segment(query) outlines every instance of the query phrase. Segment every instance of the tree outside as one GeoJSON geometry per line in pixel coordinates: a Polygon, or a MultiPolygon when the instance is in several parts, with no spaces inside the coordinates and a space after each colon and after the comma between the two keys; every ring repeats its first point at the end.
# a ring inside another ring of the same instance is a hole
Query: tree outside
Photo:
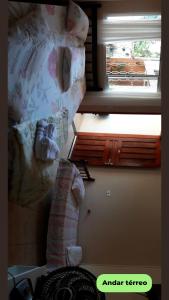
{"type": "Polygon", "coordinates": [[[132,53],[134,57],[142,57],[159,58],[160,56],[160,46],[159,41],[155,41],[141,40],[142,41],[137,41],[133,42],[132,53]]]}

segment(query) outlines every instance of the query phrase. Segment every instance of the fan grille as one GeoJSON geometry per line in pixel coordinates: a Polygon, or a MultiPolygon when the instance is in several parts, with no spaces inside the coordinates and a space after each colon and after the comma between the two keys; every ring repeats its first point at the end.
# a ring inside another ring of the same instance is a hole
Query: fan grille
{"type": "Polygon", "coordinates": [[[42,276],[38,281],[36,286],[34,300],[105,300],[105,295],[99,291],[96,287],[96,277],[91,273],[89,271],[79,267],[63,267],[56,270],[50,273],[46,276],[42,276]]]}

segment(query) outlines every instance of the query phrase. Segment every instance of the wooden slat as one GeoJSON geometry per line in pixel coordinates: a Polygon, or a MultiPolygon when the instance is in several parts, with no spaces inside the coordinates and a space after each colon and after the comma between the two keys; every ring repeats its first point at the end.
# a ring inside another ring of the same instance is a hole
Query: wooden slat
{"type": "Polygon", "coordinates": [[[103,141],[103,140],[105,141],[108,139],[104,136],[92,136],[82,135],[78,135],[78,140],[90,140],[103,141]]]}
{"type": "Polygon", "coordinates": [[[86,53],[86,60],[90,60],[92,63],[92,57],[91,53],[86,53]]]}
{"type": "Polygon", "coordinates": [[[136,142],[124,142],[123,140],[123,147],[128,147],[135,148],[133,147],[141,148],[139,147],[144,148],[146,149],[147,148],[156,148],[156,144],[154,141],[153,143],[145,142],[147,143],[138,141],[136,142]]]}
{"type": "Polygon", "coordinates": [[[118,138],[124,142],[135,142],[135,141],[139,143],[140,142],[149,143],[153,142],[151,143],[157,142],[157,139],[155,138],[150,138],[146,137],[148,138],[143,138],[140,136],[141,137],[137,136],[139,137],[128,137],[124,138],[126,137],[118,138]]]}
{"type": "Polygon", "coordinates": [[[129,158],[134,159],[136,158],[141,159],[155,159],[156,157],[156,155],[155,154],[151,154],[139,153],[138,154],[132,153],[121,153],[120,155],[120,159],[124,158],[129,159],[127,158],[131,159],[129,158]]]}
{"type": "Polygon", "coordinates": [[[157,148],[139,148],[141,147],[136,148],[130,147],[126,148],[122,147],[120,151],[122,152],[120,153],[147,153],[151,154],[155,153],[156,149],[157,148]]]}
{"type": "Polygon", "coordinates": [[[86,43],[85,45],[86,53],[93,51],[92,50],[92,44],[90,43],[86,43]]]}
{"type": "Polygon", "coordinates": [[[80,145],[77,143],[74,148],[76,150],[94,150],[94,151],[98,150],[102,150],[103,152],[104,148],[104,145],[100,146],[94,145],[80,145]]]}
{"type": "Polygon", "coordinates": [[[96,151],[98,152],[94,151],[90,151],[86,150],[85,151],[81,150],[83,151],[79,150],[74,150],[73,155],[75,155],[81,157],[83,159],[84,156],[89,157],[102,157],[103,155],[103,151],[96,151]]]}
{"type": "Polygon", "coordinates": [[[97,140],[83,140],[77,139],[77,140],[76,144],[81,145],[99,145],[97,146],[101,145],[105,145],[105,141],[97,140]]]}
{"type": "Polygon", "coordinates": [[[87,75],[86,73],[86,80],[93,80],[93,74],[92,73],[88,73],[87,75]]]}
{"type": "Polygon", "coordinates": [[[86,44],[88,42],[92,43],[92,37],[91,36],[87,36],[85,43],[86,44]]]}
{"type": "Polygon", "coordinates": [[[156,141],[160,141],[160,136],[150,135],[146,135],[130,134],[119,134],[103,133],[87,132],[80,132],[79,131],[78,136],[97,136],[97,137],[101,136],[106,138],[110,138],[124,140],[131,139],[129,140],[138,139],[136,140],[146,139],[146,141],[152,139],[156,141]]]}
{"type": "Polygon", "coordinates": [[[99,158],[97,157],[102,158],[104,153],[103,151],[102,151],[98,153],[97,151],[86,151],[88,150],[83,151],[75,150],[72,155],[75,155],[79,157],[79,160],[85,160],[84,157],[88,157],[88,158],[90,157],[95,158],[99,158]]]}

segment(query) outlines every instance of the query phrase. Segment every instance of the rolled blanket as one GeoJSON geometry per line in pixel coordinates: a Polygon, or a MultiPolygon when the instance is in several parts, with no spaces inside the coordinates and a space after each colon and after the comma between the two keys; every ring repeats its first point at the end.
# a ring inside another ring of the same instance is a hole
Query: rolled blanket
{"type": "MultiPolygon", "coordinates": [[[[78,172],[76,166],[69,161],[68,160],[60,159],[56,178],[55,183],[52,190],[51,197],[51,205],[50,209],[48,226],[47,241],[46,255],[47,263],[48,268],[67,266],[66,255],[66,248],[68,253],[67,257],[71,257],[69,247],[73,247],[77,245],[77,235],[79,216],[79,207],[80,201],[76,201],[76,200],[72,192],[72,184],[78,172]]],[[[80,252],[78,249],[77,261],[74,260],[74,263],[78,263],[80,260],[80,252]]],[[[73,264],[73,258],[69,260],[73,264]]],[[[77,250],[75,252],[77,255],[77,250]]]]}
{"type": "Polygon", "coordinates": [[[37,159],[40,159],[44,161],[50,160],[54,160],[58,158],[58,155],[60,151],[58,146],[55,141],[56,139],[56,129],[54,125],[54,124],[49,123],[49,124],[45,121],[47,120],[41,120],[37,122],[37,127],[35,139],[35,154],[37,159]]]}

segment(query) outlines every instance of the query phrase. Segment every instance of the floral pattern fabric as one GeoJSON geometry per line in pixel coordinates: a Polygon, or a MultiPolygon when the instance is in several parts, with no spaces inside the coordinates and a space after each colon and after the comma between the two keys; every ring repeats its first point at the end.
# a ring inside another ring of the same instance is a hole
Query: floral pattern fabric
{"type": "Polygon", "coordinates": [[[65,106],[69,111],[69,123],[71,122],[83,98],[85,91],[84,75],[85,55],[84,44],[77,38],[72,36],[66,32],[61,35],[50,30],[50,27],[46,25],[47,20],[43,18],[42,7],[50,16],[54,16],[57,8],[55,5],[54,15],[51,7],[44,5],[40,5],[25,17],[17,22],[13,27],[9,29],[8,54],[8,78],[9,112],[9,119],[13,122],[23,122],[38,119],[45,118],[59,111],[65,106]],[[63,49],[68,49],[71,54],[69,58],[65,55],[63,49]]]}
{"type": "MultiPolygon", "coordinates": [[[[59,162],[59,158],[53,161],[45,161],[37,160],[34,153],[34,146],[37,121],[27,122],[14,126],[11,132],[11,137],[9,141],[12,145],[13,151],[13,157],[11,158],[12,166],[9,167],[13,170],[12,178],[10,183],[11,187],[9,195],[9,200],[13,201],[21,205],[28,206],[33,203],[41,201],[48,192],[53,185],[55,181],[58,166],[59,162]]],[[[56,143],[61,150],[65,144],[67,140],[68,132],[68,111],[64,110],[63,112],[59,112],[54,116],[49,117],[47,120],[48,123],[54,124],[57,134],[56,139],[56,143]]]]}
{"type": "Polygon", "coordinates": [[[40,5],[40,7],[43,19],[45,20],[47,26],[50,31],[50,32],[54,32],[54,34],[62,35],[64,33],[65,29],[66,21],[65,23],[66,18],[67,10],[65,6],[47,5],[40,5]]]}
{"type": "Polygon", "coordinates": [[[89,22],[88,18],[82,9],[76,4],[72,1],[69,2],[67,21],[67,30],[70,34],[79,38],[80,38],[84,43],[87,37],[89,26],[89,22]]]}
{"type": "Polygon", "coordinates": [[[36,7],[36,4],[31,3],[19,2],[8,1],[8,25],[11,26],[20,18],[26,15],[36,7]]]}

